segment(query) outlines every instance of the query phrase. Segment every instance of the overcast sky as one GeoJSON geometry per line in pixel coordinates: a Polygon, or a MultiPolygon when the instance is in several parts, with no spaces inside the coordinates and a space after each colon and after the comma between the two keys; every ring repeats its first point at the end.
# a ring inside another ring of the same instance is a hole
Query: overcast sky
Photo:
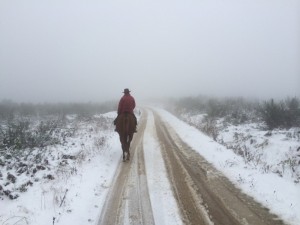
{"type": "Polygon", "coordinates": [[[152,97],[204,95],[225,96],[238,96],[262,98],[284,98],[288,96],[300,96],[300,0],[145,0],[23,0],[0,0],[0,99],[9,99],[20,102],[71,101],[105,101],[121,97],[123,89],[128,87],[137,99],[152,97]]]}

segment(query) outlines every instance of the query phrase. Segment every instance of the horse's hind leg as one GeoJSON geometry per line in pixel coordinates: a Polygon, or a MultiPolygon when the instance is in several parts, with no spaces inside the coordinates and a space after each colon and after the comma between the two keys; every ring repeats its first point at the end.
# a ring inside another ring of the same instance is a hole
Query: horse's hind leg
{"type": "Polygon", "coordinates": [[[126,151],[126,145],[124,144],[122,144],[123,160],[124,161],[126,161],[126,153],[125,155],[126,151]]]}
{"type": "Polygon", "coordinates": [[[130,153],[128,148],[126,160],[130,160],[130,153]]]}
{"type": "Polygon", "coordinates": [[[130,145],[133,137],[133,133],[132,135],[129,135],[127,141],[128,139],[127,146],[127,160],[130,160],[130,145]]]}

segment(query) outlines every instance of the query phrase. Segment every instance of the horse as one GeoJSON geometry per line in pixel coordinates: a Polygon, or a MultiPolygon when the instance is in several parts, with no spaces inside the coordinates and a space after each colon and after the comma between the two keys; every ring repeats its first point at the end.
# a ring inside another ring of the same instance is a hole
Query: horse
{"type": "Polygon", "coordinates": [[[135,119],[133,114],[131,113],[123,113],[119,115],[116,121],[116,131],[118,132],[122,148],[123,154],[123,161],[130,160],[130,144],[133,138],[133,135],[135,131],[135,119]]]}

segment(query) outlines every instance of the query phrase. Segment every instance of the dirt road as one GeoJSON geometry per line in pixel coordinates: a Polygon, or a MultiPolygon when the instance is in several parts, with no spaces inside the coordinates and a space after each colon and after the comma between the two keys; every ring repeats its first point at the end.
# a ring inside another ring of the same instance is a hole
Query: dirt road
{"type": "Polygon", "coordinates": [[[202,157],[192,149],[182,140],[178,136],[173,128],[162,120],[156,112],[148,109],[144,111],[140,120],[138,132],[134,137],[131,147],[131,162],[122,163],[120,159],[120,164],[115,175],[115,179],[111,187],[97,225],[120,224],[155,224],[155,220],[148,187],[143,145],[143,139],[145,135],[148,118],[150,114],[154,119],[153,125],[155,129],[155,135],[159,143],[160,149],[172,191],[177,203],[181,220],[183,224],[187,224],[208,225],[212,224],[219,225],[276,225],[285,224],[275,216],[269,213],[268,209],[264,208],[259,204],[236,188],[218,171],[202,157]]]}

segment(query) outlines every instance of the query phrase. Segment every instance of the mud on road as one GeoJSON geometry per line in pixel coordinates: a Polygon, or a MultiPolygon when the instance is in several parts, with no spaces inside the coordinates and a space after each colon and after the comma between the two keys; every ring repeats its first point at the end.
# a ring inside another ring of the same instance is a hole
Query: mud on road
{"type": "Polygon", "coordinates": [[[148,110],[143,112],[139,125],[138,133],[134,137],[131,147],[131,162],[122,163],[120,159],[120,164],[116,172],[115,177],[99,219],[98,225],[129,224],[154,224],[153,212],[149,195],[147,180],[147,172],[145,168],[143,148],[143,140],[148,114],[153,112],[156,132],[170,184],[179,209],[183,224],[208,225],[212,224],[217,225],[280,225],[285,224],[277,216],[270,213],[269,210],[263,207],[252,198],[244,194],[200,155],[188,146],[184,141],[180,139],[175,130],[168,124],[163,121],[155,111],[148,110]]]}

